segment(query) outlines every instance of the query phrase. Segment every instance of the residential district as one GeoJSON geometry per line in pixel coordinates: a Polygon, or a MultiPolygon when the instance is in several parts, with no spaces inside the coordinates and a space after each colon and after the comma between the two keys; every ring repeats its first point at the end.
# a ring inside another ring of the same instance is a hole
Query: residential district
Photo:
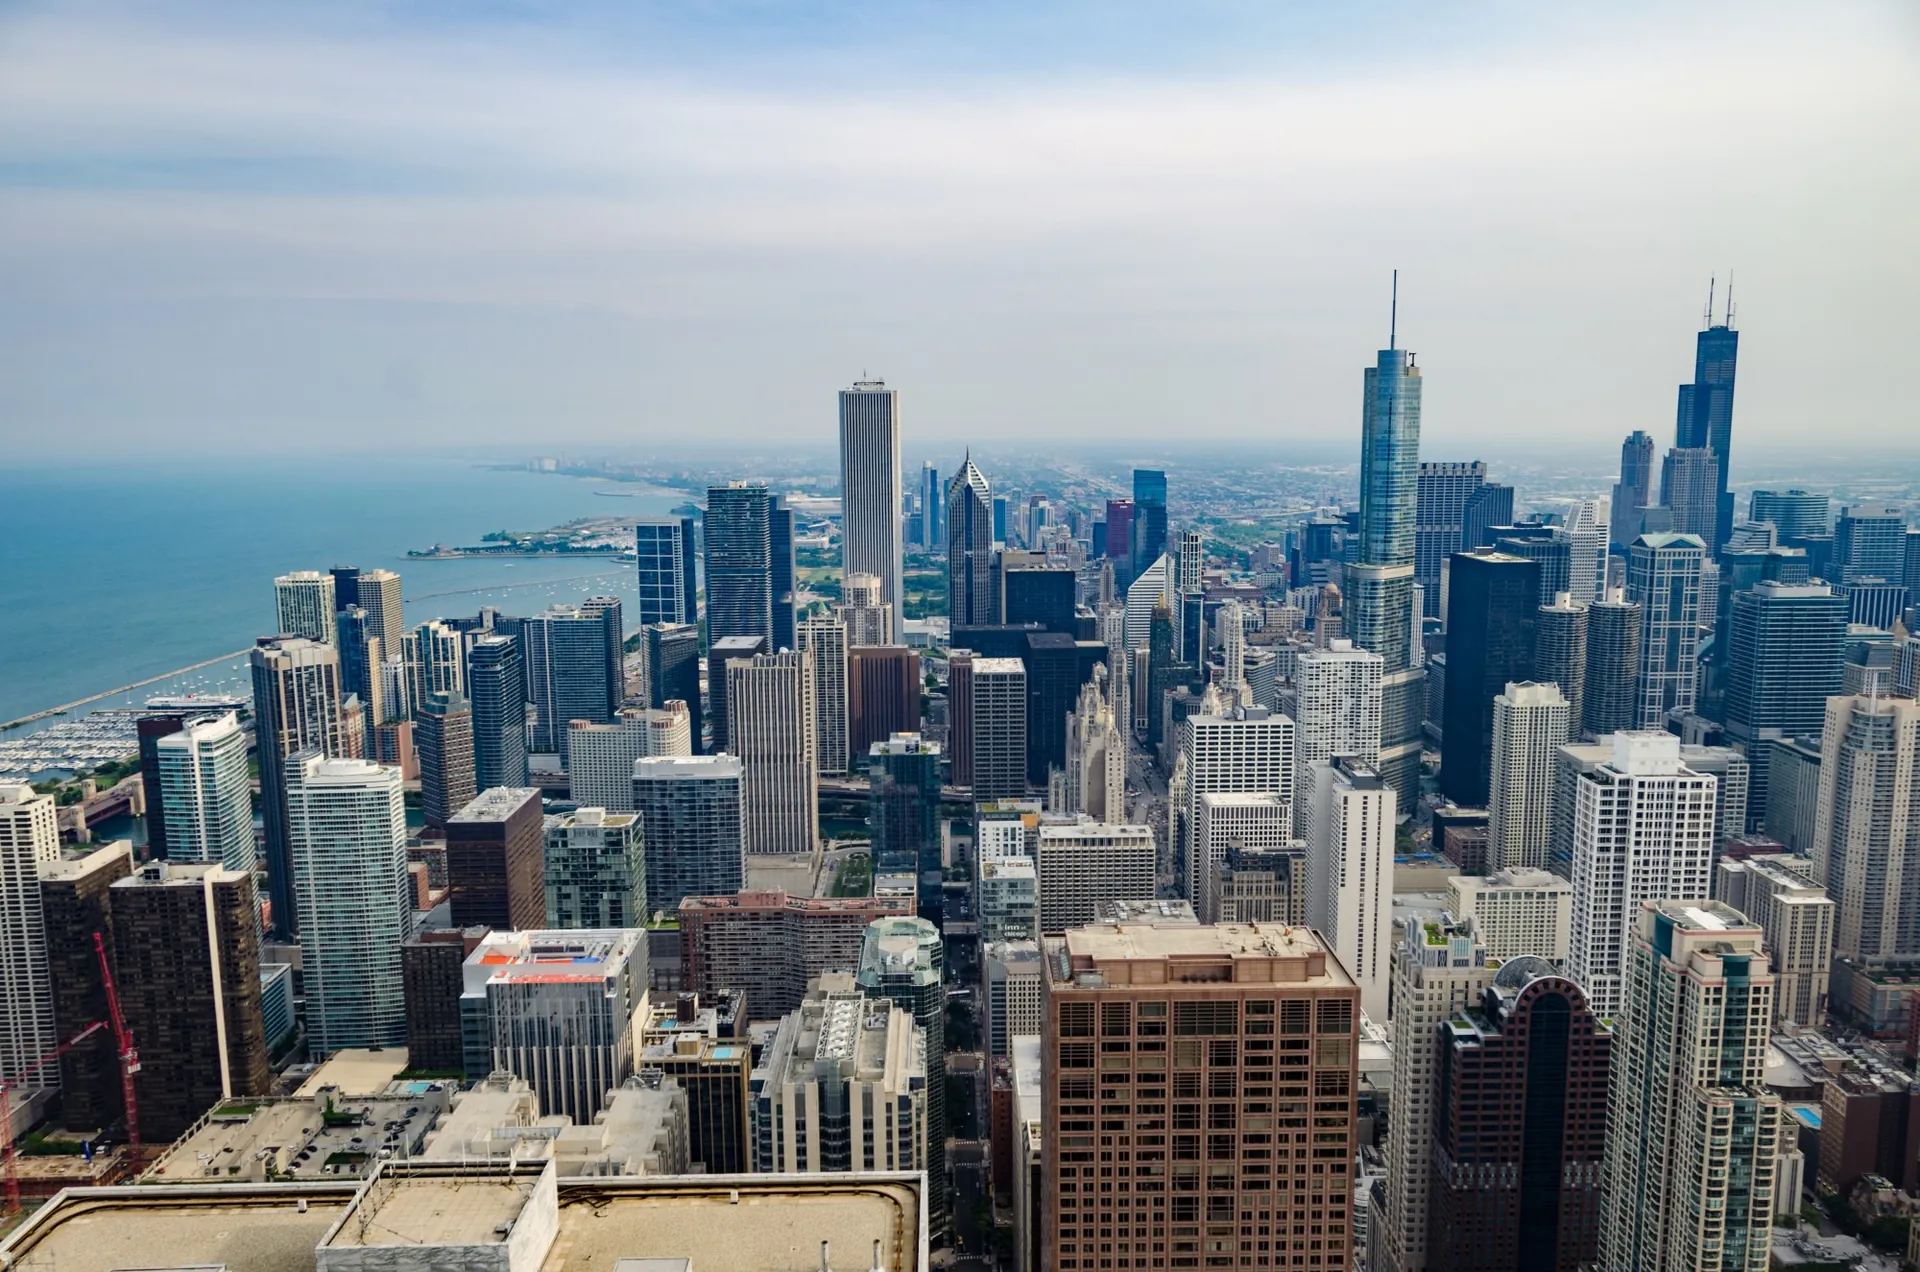
{"type": "Polygon", "coordinates": [[[1634,429],[1608,497],[1522,495],[1478,461],[1420,458],[1422,367],[1388,347],[1363,372],[1357,501],[1317,469],[1182,492],[1165,471],[1134,469],[1128,490],[1073,470],[903,469],[900,392],[864,379],[839,394],[839,477],[830,490],[714,475],[680,515],[638,518],[598,549],[633,559],[638,604],[598,595],[523,616],[488,610],[407,624],[395,572],[297,561],[263,593],[250,697],[167,700],[123,718],[117,769],[0,786],[0,1087],[8,1268],[501,1269],[1100,1272],[1161,1267],[1403,1272],[1897,1267],[1920,1203],[1920,639],[1920,535],[1903,507],[1795,487],[1730,487],[1737,329],[1710,309],[1669,447],[1634,429]],[[109,814],[139,826],[128,840],[93,835],[109,814]]]}

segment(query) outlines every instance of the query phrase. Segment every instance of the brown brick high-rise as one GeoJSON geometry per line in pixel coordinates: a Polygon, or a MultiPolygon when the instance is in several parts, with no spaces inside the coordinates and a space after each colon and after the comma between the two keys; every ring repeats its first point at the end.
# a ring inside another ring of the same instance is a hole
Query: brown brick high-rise
{"type": "Polygon", "coordinates": [[[545,927],[544,852],[544,816],[539,789],[499,787],[483,792],[448,820],[445,828],[448,877],[453,925],[459,927],[481,926],[493,930],[535,930],[545,927]]]}
{"type": "Polygon", "coordinates": [[[464,929],[429,929],[416,933],[402,945],[402,971],[408,1034],[408,1065],[411,1070],[441,1074],[461,1074],[465,1063],[460,1001],[464,988],[463,963],[486,936],[486,928],[464,929]]]}
{"type": "Polygon", "coordinates": [[[1352,1208],[1359,988],[1312,930],[1275,924],[1081,926],[1044,942],[1047,972],[1042,1033],[1045,1096],[1041,1250],[1044,1269],[1070,1272],[1114,1268],[1347,1269],[1352,1263],[1352,1208]]]}
{"type": "Polygon", "coordinates": [[[760,890],[725,896],[685,897],[680,907],[683,973],[687,987],[707,998],[728,990],[742,992],[756,1019],[775,1019],[798,1009],[809,980],[827,971],[856,971],[868,924],[879,918],[913,914],[914,897],[795,898],[780,890],[760,890]]]}
{"type": "Polygon", "coordinates": [[[108,889],[114,925],[114,974],[121,1007],[143,1063],[135,1084],[143,1139],[156,1144],[176,1138],[222,1099],[269,1093],[271,1078],[262,1000],[258,901],[253,876],[214,864],[182,864],[153,861],[108,889]]]}
{"type": "MultiPolygon", "coordinates": [[[[132,868],[130,845],[117,841],[82,858],[40,863],[38,868],[54,1003],[56,1035],[63,1043],[94,1022],[108,1022],[108,1008],[93,934],[103,935],[110,958],[114,949],[107,894],[112,884],[129,876],[132,868]]],[[[59,1070],[64,1126],[77,1131],[102,1130],[120,1118],[124,1101],[111,1029],[98,1032],[62,1057],[59,1070]]]]}

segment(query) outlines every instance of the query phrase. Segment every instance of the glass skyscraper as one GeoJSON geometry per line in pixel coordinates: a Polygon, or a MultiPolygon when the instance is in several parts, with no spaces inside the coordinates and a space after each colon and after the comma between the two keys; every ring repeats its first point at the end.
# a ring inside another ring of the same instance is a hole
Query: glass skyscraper
{"type": "Polygon", "coordinates": [[[1730,294],[1724,321],[1713,324],[1709,300],[1708,327],[1697,334],[1694,382],[1679,386],[1675,448],[1710,450],[1718,462],[1715,533],[1709,542],[1714,556],[1731,535],[1733,504],[1728,490],[1731,426],[1739,334],[1731,327],[1732,307],[1730,294]]]}
{"type": "Polygon", "coordinates": [[[635,524],[638,592],[637,624],[642,627],[656,623],[697,623],[697,575],[695,530],[693,518],[651,517],[639,519],[635,524]]]}

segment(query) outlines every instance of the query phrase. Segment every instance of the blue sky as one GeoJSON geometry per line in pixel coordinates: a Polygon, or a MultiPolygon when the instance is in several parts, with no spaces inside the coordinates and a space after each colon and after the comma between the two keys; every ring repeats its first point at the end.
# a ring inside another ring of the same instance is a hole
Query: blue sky
{"type": "Polygon", "coordinates": [[[1710,274],[1735,270],[1744,348],[1737,428],[1752,441],[1817,444],[1840,428],[1911,446],[1920,415],[1885,384],[1915,340],[1905,309],[1920,275],[1910,216],[1920,184],[1920,23],[1899,3],[1567,6],[1282,4],[171,4],[0,4],[0,436],[19,453],[58,453],[79,438],[127,452],[205,453],[526,443],[544,450],[830,435],[833,390],[865,370],[900,385],[907,428],[929,440],[1200,436],[1277,445],[1355,428],[1361,369],[1384,340],[1387,272],[1402,270],[1402,335],[1426,368],[1429,446],[1482,446],[1651,431],[1666,438],[1710,274]]]}

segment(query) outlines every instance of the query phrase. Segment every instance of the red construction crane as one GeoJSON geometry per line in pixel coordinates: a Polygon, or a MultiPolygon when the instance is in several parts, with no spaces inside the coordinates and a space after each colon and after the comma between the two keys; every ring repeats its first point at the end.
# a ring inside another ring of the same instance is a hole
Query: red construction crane
{"type": "MultiPolygon", "coordinates": [[[[17,1157],[11,1126],[11,1085],[0,1079],[0,1156],[4,1156],[5,1193],[4,1216],[12,1216],[20,1210],[20,1187],[17,1157]]],[[[102,1022],[95,1021],[71,1039],[28,1066],[20,1075],[23,1079],[52,1063],[96,1033],[108,1027],[102,1022]]]]}
{"type": "Polygon", "coordinates": [[[95,931],[94,941],[109,1011],[109,1019],[113,1028],[123,1088],[124,1117],[127,1134],[130,1178],[137,1179],[141,1168],[141,1146],[134,1078],[141,1070],[138,1054],[121,1012],[102,933],[95,931]]]}

